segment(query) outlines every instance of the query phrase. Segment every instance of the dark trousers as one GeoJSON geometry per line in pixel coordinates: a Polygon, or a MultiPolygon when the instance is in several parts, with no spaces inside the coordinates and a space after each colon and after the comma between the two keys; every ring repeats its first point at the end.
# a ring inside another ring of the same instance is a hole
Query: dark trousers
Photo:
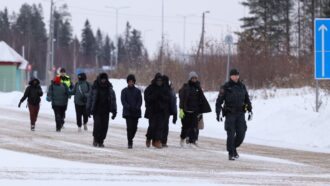
{"type": "Polygon", "coordinates": [[[150,114],[149,121],[149,125],[148,130],[146,136],[148,140],[153,140],[155,141],[162,140],[163,129],[166,121],[167,116],[165,113],[159,112],[161,113],[156,113],[150,114]]]}
{"type": "Polygon", "coordinates": [[[231,114],[226,116],[225,127],[225,129],[227,133],[227,150],[230,154],[234,152],[243,142],[247,128],[245,117],[244,113],[239,113],[237,114],[231,114]]]}
{"type": "Polygon", "coordinates": [[[127,132],[127,136],[128,144],[132,145],[133,144],[133,140],[136,134],[137,130],[138,122],[138,118],[134,117],[127,117],[125,118],[126,120],[127,132]]]}
{"type": "Polygon", "coordinates": [[[170,116],[167,116],[165,120],[163,131],[162,136],[162,141],[161,139],[162,144],[167,144],[168,137],[169,131],[169,120],[170,116]]]}
{"type": "Polygon", "coordinates": [[[86,107],[85,105],[79,105],[75,104],[76,116],[77,123],[78,127],[81,127],[82,125],[82,119],[83,117],[83,122],[85,125],[88,121],[88,116],[87,112],[86,107]]]}
{"type": "Polygon", "coordinates": [[[56,129],[59,130],[61,129],[64,123],[65,113],[67,106],[57,106],[53,105],[52,107],[54,111],[56,124],[56,129]]]}
{"type": "Polygon", "coordinates": [[[93,129],[93,133],[94,139],[96,143],[103,144],[104,141],[107,135],[109,123],[109,113],[103,113],[101,114],[94,114],[93,116],[94,122],[93,129]]]}
{"type": "Polygon", "coordinates": [[[30,115],[30,123],[31,125],[35,125],[35,124],[37,120],[38,115],[40,107],[39,103],[38,105],[36,105],[28,104],[29,111],[30,115]]]}
{"type": "Polygon", "coordinates": [[[189,143],[195,143],[197,140],[199,131],[198,128],[198,122],[197,113],[191,113],[185,112],[185,116],[182,120],[181,136],[180,134],[181,139],[186,139],[188,136],[189,138],[189,143]]]}

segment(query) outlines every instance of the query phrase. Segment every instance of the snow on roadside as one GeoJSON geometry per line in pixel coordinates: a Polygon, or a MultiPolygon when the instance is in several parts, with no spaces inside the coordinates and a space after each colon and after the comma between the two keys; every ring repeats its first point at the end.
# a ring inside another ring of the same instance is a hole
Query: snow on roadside
{"type": "Polygon", "coordinates": [[[158,172],[163,174],[165,170],[138,168],[96,164],[75,162],[43,157],[29,154],[10,151],[0,149],[1,158],[0,165],[0,185],[23,185],[27,186],[32,185],[42,185],[47,184],[48,186],[57,185],[67,186],[76,185],[89,185],[97,183],[97,185],[110,185],[108,184],[123,185],[131,184],[138,185],[188,185],[209,185],[215,185],[202,180],[201,180],[167,176],[159,176],[158,172]]]}
{"type": "MultiPolygon", "coordinates": [[[[315,98],[315,94],[312,88],[307,87],[296,89],[274,89],[249,91],[252,98],[254,115],[253,121],[248,122],[248,129],[246,138],[246,142],[264,145],[298,149],[303,150],[325,152],[330,152],[330,138],[328,137],[330,129],[328,118],[330,118],[330,107],[326,93],[323,90],[321,96],[323,103],[320,112],[316,113],[314,108],[315,98]]],[[[201,135],[211,137],[226,139],[226,134],[223,128],[225,123],[218,123],[215,119],[214,107],[217,96],[217,92],[207,92],[206,96],[209,101],[212,108],[212,113],[205,114],[204,118],[205,122],[205,129],[200,132],[201,135]]],[[[116,119],[110,123],[125,125],[125,120],[121,117],[122,111],[122,106],[120,100],[121,91],[126,85],[126,80],[120,79],[111,79],[117,98],[118,114],[116,119]]],[[[22,92],[12,92],[10,93],[0,93],[0,106],[17,110],[17,105],[22,95],[22,92]]],[[[41,106],[41,113],[53,115],[50,103],[46,102],[44,94],[41,106]]],[[[73,99],[70,99],[67,115],[70,119],[75,120],[75,113],[73,99]]],[[[170,131],[180,131],[182,124],[178,121],[176,125],[170,124],[170,131]]],[[[149,122],[143,118],[139,122],[139,127],[147,128],[149,122]]],[[[19,109],[27,112],[27,108],[19,109]]],[[[144,112],[144,104],[142,107],[144,112]]]]}

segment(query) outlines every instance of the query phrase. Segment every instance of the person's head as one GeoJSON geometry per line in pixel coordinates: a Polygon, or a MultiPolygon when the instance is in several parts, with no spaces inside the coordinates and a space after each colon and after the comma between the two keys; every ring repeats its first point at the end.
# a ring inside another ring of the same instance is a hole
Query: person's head
{"type": "Polygon", "coordinates": [[[60,76],[65,76],[66,75],[66,71],[65,68],[61,68],[60,72],[60,76]]]}
{"type": "Polygon", "coordinates": [[[39,82],[38,81],[37,79],[34,79],[32,82],[33,85],[36,86],[37,86],[39,82]]]}
{"type": "Polygon", "coordinates": [[[157,86],[162,86],[163,84],[163,76],[159,73],[158,72],[155,76],[154,81],[157,86]]]}
{"type": "Polygon", "coordinates": [[[86,81],[87,77],[85,73],[79,73],[78,76],[78,80],[81,81],[86,81]]]}
{"type": "Polygon", "coordinates": [[[101,73],[99,76],[100,83],[104,85],[105,84],[108,82],[108,75],[105,73],[101,73]]]}
{"type": "Polygon", "coordinates": [[[61,84],[61,78],[58,76],[56,76],[53,81],[54,84],[59,85],[61,84]]]}
{"type": "Polygon", "coordinates": [[[170,85],[170,81],[168,76],[164,75],[163,76],[163,81],[164,85],[169,87],[170,85]]]}
{"type": "Polygon", "coordinates": [[[127,77],[127,83],[129,87],[133,87],[135,85],[136,81],[135,75],[131,74],[130,73],[127,77]]]}
{"type": "Polygon", "coordinates": [[[198,74],[195,72],[193,71],[189,73],[189,81],[194,82],[192,83],[196,83],[198,80],[198,74]]]}
{"type": "Polygon", "coordinates": [[[236,69],[232,69],[230,72],[230,79],[235,82],[237,83],[239,80],[239,71],[236,69]]]}

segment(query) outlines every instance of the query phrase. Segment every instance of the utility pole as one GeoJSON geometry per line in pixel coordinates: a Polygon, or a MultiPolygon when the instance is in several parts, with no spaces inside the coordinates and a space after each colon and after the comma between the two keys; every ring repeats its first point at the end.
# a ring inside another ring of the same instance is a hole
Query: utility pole
{"type": "Polygon", "coordinates": [[[73,44],[73,72],[75,75],[76,71],[77,63],[76,48],[76,39],[74,39],[73,44]]]}
{"type": "Polygon", "coordinates": [[[230,64],[231,48],[231,47],[233,43],[233,38],[230,34],[225,37],[225,42],[228,46],[228,53],[227,62],[226,77],[226,82],[230,81],[229,80],[229,76],[230,64]]]}
{"type": "Polygon", "coordinates": [[[53,0],[51,0],[50,15],[49,32],[47,49],[47,53],[45,77],[45,84],[46,86],[50,85],[50,81],[52,80],[53,76],[53,57],[54,45],[53,41],[54,23],[54,13],[53,15],[54,9],[54,4],[53,0]]]}
{"type": "Polygon", "coordinates": [[[118,30],[119,20],[119,12],[120,10],[129,8],[131,7],[126,6],[122,7],[118,7],[106,6],[106,8],[109,8],[115,10],[116,14],[116,27],[115,25],[116,33],[115,40],[116,46],[116,50],[117,52],[115,52],[115,66],[119,65],[118,64],[118,43],[119,34],[118,30]]]}
{"type": "Polygon", "coordinates": [[[210,11],[204,11],[202,14],[202,31],[201,38],[199,46],[197,53],[197,59],[199,58],[200,52],[201,54],[201,62],[198,62],[198,60],[196,61],[200,64],[198,64],[201,78],[202,76],[202,66],[205,62],[204,61],[204,47],[205,43],[204,45],[205,39],[205,15],[206,13],[210,13],[210,11]]]}
{"type": "Polygon", "coordinates": [[[189,15],[177,15],[183,18],[183,44],[182,42],[183,57],[184,61],[186,61],[186,21],[188,17],[196,16],[192,14],[191,14],[189,15]]]}
{"type": "Polygon", "coordinates": [[[162,0],[162,11],[161,9],[162,14],[161,29],[161,46],[160,55],[161,69],[161,73],[164,74],[164,55],[163,57],[164,53],[164,0],[162,0]]]}

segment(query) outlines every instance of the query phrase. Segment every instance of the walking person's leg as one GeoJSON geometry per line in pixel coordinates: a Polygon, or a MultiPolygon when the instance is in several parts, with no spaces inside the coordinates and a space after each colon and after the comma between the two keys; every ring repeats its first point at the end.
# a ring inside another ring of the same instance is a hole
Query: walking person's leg
{"type": "Polygon", "coordinates": [[[75,103],[76,118],[76,120],[78,128],[81,128],[82,124],[82,113],[83,115],[82,111],[83,113],[81,106],[76,104],[75,103]]]}
{"type": "Polygon", "coordinates": [[[162,136],[162,140],[160,141],[162,141],[162,145],[163,147],[167,147],[167,143],[169,131],[169,120],[170,116],[167,116],[164,122],[165,122],[164,124],[162,136]]]}
{"type": "Polygon", "coordinates": [[[229,160],[234,160],[235,143],[235,139],[236,127],[235,128],[236,121],[236,117],[233,115],[229,115],[231,116],[226,116],[225,127],[225,129],[227,133],[227,150],[229,154],[229,160]]]}

